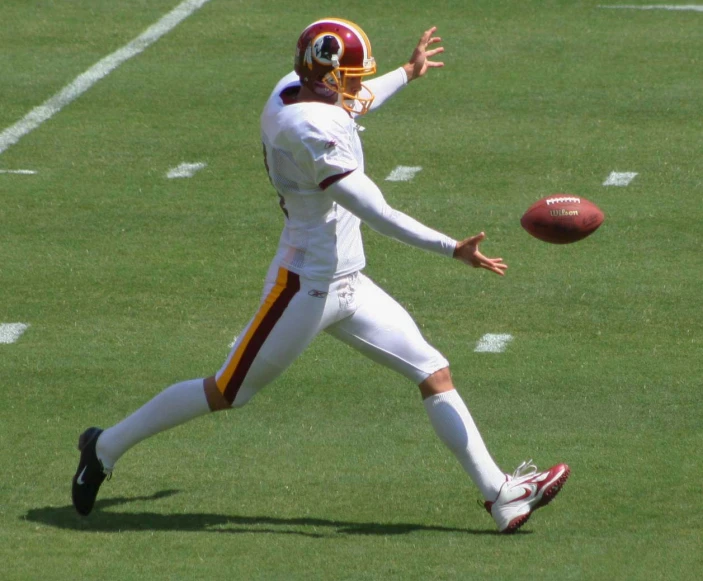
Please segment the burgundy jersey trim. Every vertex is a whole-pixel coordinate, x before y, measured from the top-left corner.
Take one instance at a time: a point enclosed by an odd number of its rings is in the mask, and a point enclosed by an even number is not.
[[[319,184],[319,187],[323,190],[327,189],[328,187],[347,176],[351,174],[355,170],[351,170],[346,172],[328,177]]]
[[[279,95],[284,105],[288,105],[296,103],[299,92],[301,88],[300,86],[289,86],[282,90]]]

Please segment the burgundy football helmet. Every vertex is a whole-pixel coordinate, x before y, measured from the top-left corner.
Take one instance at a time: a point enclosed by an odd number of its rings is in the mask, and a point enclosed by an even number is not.
[[[327,18],[313,23],[304,30],[298,39],[295,60],[295,70],[302,84],[317,94],[328,98],[337,93],[340,105],[347,111],[361,115],[367,112],[374,98],[373,94],[365,85],[356,83],[350,88],[350,79],[368,76],[376,73],[376,64],[371,52],[371,46],[368,38],[361,28],[349,21],[335,18]]]

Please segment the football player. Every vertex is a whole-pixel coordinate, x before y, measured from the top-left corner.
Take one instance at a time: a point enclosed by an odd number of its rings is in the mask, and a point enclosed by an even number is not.
[[[463,400],[455,388],[446,358],[427,342],[406,310],[362,272],[366,264],[360,228],[362,221],[380,233],[413,246],[503,276],[507,266],[501,258],[488,258],[479,251],[484,232],[458,241],[428,227],[388,205],[377,185],[366,174],[357,118],[378,108],[390,97],[443,62],[434,59],[444,51],[434,26],[423,33],[407,64],[373,80],[366,79],[377,71],[368,36],[354,23],[336,18],[327,18],[308,25],[298,39],[293,71],[277,83],[260,116],[265,167],[278,197],[284,225],[277,252],[268,271],[259,308],[235,342],[226,361],[214,376],[175,383],[121,422],[107,429],[89,428],[79,437],[80,463],[73,479],[73,502],[79,514],[90,514],[100,486],[122,454],[147,437],[210,412],[245,405],[256,393],[280,375],[322,330],[417,384],[431,425],[482,493],[486,506],[501,532],[514,532],[539,508],[555,497],[570,473],[565,463],[540,472],[530,463],[523,463],[513,475],[506,475],[492,459]]]

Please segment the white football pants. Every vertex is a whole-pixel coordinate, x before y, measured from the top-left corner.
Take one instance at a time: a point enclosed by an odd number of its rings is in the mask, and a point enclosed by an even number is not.
[[[238,337],[227,359],[216,376],[218,388],[235,407],[242,407],[261,389],[281,374],[303,351],[320,332],[324,331],[356,349],[371,359],[398,372],[418,385],[437,370],[448,366],[447,360],[425,340],[408,312],[366,276],[359,272],[330,282],[307,279],[278,266],[273,263],[266,278],[262,300],[258,311]]]

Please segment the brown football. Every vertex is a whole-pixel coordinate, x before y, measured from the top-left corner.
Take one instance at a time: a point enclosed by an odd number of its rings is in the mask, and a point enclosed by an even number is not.
[[[529,234],[543,241],[555,244],[567,244],[581,240],[594,232],[602,223],[604,219],[604,214],[594,203],[582,197],[570,194],[559,193],[542,198],[529,207],[521,219],[521,225]]]

